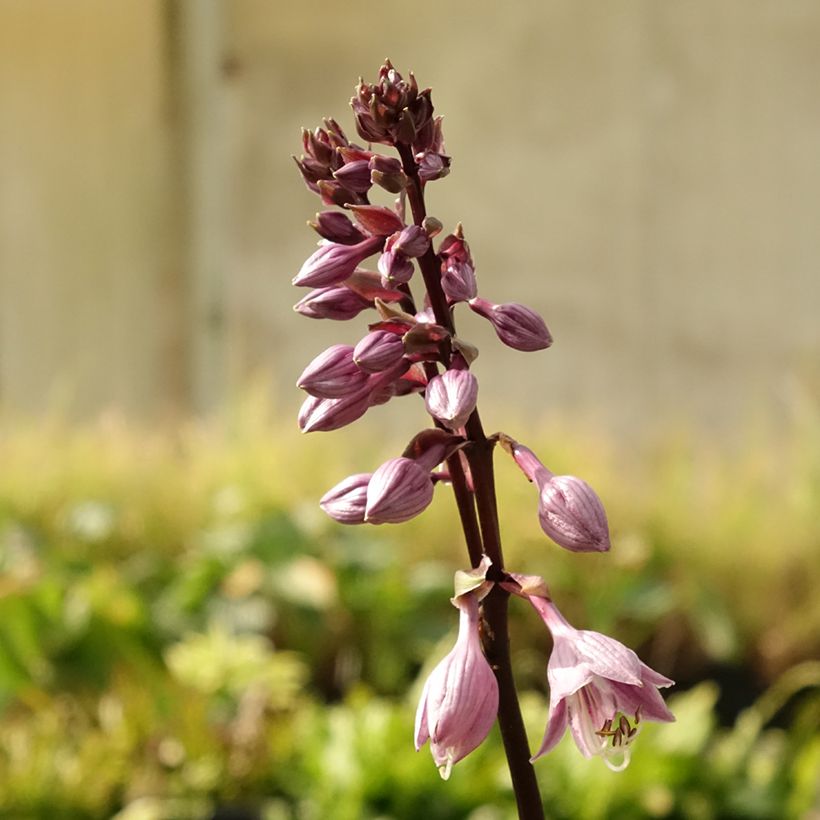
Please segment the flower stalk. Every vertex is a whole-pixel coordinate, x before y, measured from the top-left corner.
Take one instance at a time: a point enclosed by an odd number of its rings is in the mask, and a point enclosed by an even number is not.
[[[425,186],[448,175],[451,158],[445,154],[440,117],[434,117],[430,89],[420,90],[412,73],[406,81],[387,60],[373,85],[360,80],[352,104],[358,133],[368,147],[352,144],[334,119],[303,135],[304,155],[295,161],[308,188],[340,211],[322,211],[310,224],[323,239],[294,280],[295,285],[315,288],[296,305],[297,312],[314,319],[348,320],[371,308],[378,314],[357,346],[335,345],[318,355],[301,374],[298,385],[309,394],[298,421],[304,432],[334,430],[356,421],[374,407],[401,396],[420,393],[433,425],[414,436],[403,453],[370,472],[360,472],[338,483],[321,498],[320,506],[337,523],[347,525],[402,523],[424,511],[439,484],[451,483],[472,570],[456,573],[454,605],[460,610],[457,645],[428,678],[417,713],[415,748],[428,744],[442,776],[448,778],[454,765],[481,744],[497,719],[521,819],[543,820],[543,809],[515,686],[508,635],[508,607],[511,595],[528,598],[554,636],[555,646],[549,665],[550,717],[538,757],[556,745],[569,719],[575,741],[585,756],[600,754],[608,762],[627,749],[616,765],[625,767],[641,714],[656,720],[674,720],[656,690],[673,682],[648,667],[617,641],[570,627],[556,610],[542,577],[506,572],[492,459],[498,442],[539,490],[538,517],[542,529],[556,544],[574,552],[604,552],[610,548],[608,524],[601,500],[587,483],[572,476],[554,476],[532,451],[503,433],[486,436],[477,405],[478,382],[470,367],[479,351],[456,334],[455,311],[459,304],[488,320],[502,343],[525,353],[549,348],[553,339],[542,317],[525,305],[492,302],[479,296],[473,260],[461,226],[433,245],[444,225],[426,213]],[[399,196],[392,207],[370,203],[380,189]],[[423,301],[416,301],[411,286],[417,268],[424,283]],[[395,149],[399,158],[374,152],[374,144]],[[568,657],[574,663],[570,677],[559,673]],[[378,253],[377,272],[362,266]]]

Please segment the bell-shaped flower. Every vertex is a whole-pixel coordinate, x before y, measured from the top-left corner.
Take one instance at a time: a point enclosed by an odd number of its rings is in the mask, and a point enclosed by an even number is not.
[[[374,472],[368,485],[365,515],[365,521],[375,524],[390,523],[400,523],[414,517],[421,512],[431,503],[433,496],[433,484],[428,467],[422,466],[413,459],[402,457],[387,460]]]
[[[429,740],[433,759],[443,779],[450,777],[452,766],[478,747],[488,734],[496,718],[499,696],[496,678],[482,651],[479,629],[479,589],[451,599],[459,611],[459,631],[455,647],[435,668],[425,683],[416,714],[415,727],[415,746],[417,751]]]
[[[608,767],[617,772],[629,764],[632,743],[640,730],[642,721],[670,722],[676,720],[665,704],[658,690],[673,685],[672,681],[644,664],[635,653],[616,640],[596,632],[576,629],[569,624],[550,600],[533,595],[529,600],[539,613],[552,634],[554,644],[547,671],[550,690],[549,718],[542,743],[532,761],[543,755],[556,746],[568,726],[578,748],[585,757],[601,756]]]

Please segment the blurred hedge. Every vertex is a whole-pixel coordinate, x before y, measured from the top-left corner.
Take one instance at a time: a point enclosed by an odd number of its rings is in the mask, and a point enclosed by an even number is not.
[[[497,736],[457,767],[449,783],[441,784],[427,752],[412,751],[412,722],[420,670],[448,650],[456,617],[448,602],[453,570],[465,562],[447,488],[421,518],[401,527],[343,528],[324,518],[314,499],[345,474],[366,469],[391,454],[354,433],[333,439],[285,433],[267,411],[251,401],[219,424],[191,424],[159,433],[131,427],[115,417],[80,431],[54,421],[5,424],[0,439],[0,815],[13,818],[118,817],[130,820],[210,817],[319,818],[507,818],[513,805]],[[554,471],[582,474],[604,497],[613,528],[614,550],[606,556],[570,556],[547,542],[537,526],[534,491],[499,454],[498,475],[508,567],[545,575],[561,607],[576,624],[615,635],[680,684],[672,698],[678,724],[645,728],[629,771],[616,776],[566,743],[537,765],[551,817],[805,817],[818,810],[820,643],[820,432],[809,424],[790,439],[722,458],[682,438],[627,454],[590,436],[573,438],[557,427],[542,430],[532,443]],[[513,606],[515,663],[533,741],[543,730],[547,636],[524,607]]]

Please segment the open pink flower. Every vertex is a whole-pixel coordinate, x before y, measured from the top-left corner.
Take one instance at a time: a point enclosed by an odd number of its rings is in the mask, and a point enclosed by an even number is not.
[[[674,682],[643,664],[634,652],[615,640],[596,632],[574,629],[564,618],[551,601],[534,595],[529,599],[552,633],[554,646],[548,665],[550,696],[549,718],[541,746],[532,759],[536,759],[552,749],[560,740],[568,726],[578,748],[585,757],[601,756],[611,770],[620,771],[628,765],[631,752],[630,747],[640,728],[641,720],[670,722],[675,720],[657,689],[672,686]]]
[[[494,674],[482,651],[479,633],[479,591],[456,596],[452,601],[460,609],[459,632],[455,647],[436,667],[426,681],[416,714],[415,729],[415,745],[417,752],[429,739],[432,756],[443,779],[449,778],[452,766],[478,747],[487,735],[495,720],[498,708],[498,685]]]

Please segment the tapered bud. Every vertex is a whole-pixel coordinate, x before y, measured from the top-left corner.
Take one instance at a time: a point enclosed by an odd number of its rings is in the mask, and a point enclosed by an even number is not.
[[[370,176],[372,183],[380,186],[389,192],[396,194],[401,192],[407,186],[407,178],[402,169],[402,165],[398,159],[381,155],[374,155],[369,161]]]
[[[355,364],[363,371],[370,373],[380,372],[400,362],[404,356],[404,347],[400,335],[387,331],[377,330],[370,333],[361,340],[352,351],[352,358]]]
[[[298,417],[298,424],[301,431],[305,433],[312,432],[325,432],[341,428],[355,421],[365,413],[370,405],[370,391],[366,385],[358,390],[342,398],[327,399],[310,396],[303,402]]]
[[[384,287],[381,281],[381,277],[379,273],[358,269],[344,282],[344,287],[348,288],[370,302],[378,298],[383,303],[399,302],[406,296],[400,291]]]
[[[354,348],[348,345],[338,344],[332,346],[316,357],[305,369],[297,381],[298,386],[312,396],[320,398],[340,398],[358,390],[367,380],[367,374],[360,369],[354,360]]]
[[[357,194],[335,180],[328,180],[324,179],[318,181],[317,186],[323,204],[330,206],[334,205],[342,207],[356,201]]]
[[[337,211],[324,211],[316,214],[315,221],[308,223],[320,236],[332,242],[348,245],[353,245],[362,241],[367,237],[357,229],[346,215]]]
[[[343,285],[316,289],[310,292],[294,306],[294,310],[304,316],[315,319],[347,320],[355,317],[363,310],[372,306],[372,303],[348,287]]]
[[[547,348],[552,344],[553,339],[542,318],[534,311],[520,304],[510,303],[497,305],[478,297],[470,300],[469,304],[472,310],[488,319],[492,324],[498,337],[504,344],[521,351],[534,351]]]
[[[396,212],[383,206],[363,205],[351,205],[348,209],[353,212],[354,217],[360,225],[368,234],[385,237],[403,229],[404,224]]]
[[[598,496],[586,482],[573,476],[551,476],[539,484],[539,520],[543,531],[559,545],[574,552],[605,551],[610,550],[610,539],[606,514]]]
[[[371,237],[354,245],[346,245],[325,241],[306,261],[292,283],[296,286],[325,287],[340,283],[351,275],[359,263],[380,248],[382,244],[382,237]]]
[[[327,492],[320,500],[320,507],[332,518],[336,521],[343,524],[359,524],[364,522],[367,488],[372,474],[367,473],[353,475],[346,478]]]
[[[433,497],[433,484],[428,470],[424,469],[411,459],[400,457],[385,462],[374,473],[368,485],[365,518],[367,522],[375,524],[404,522],[417,515],[429,505]]]
[[[477,405],[478,381],[469,370],[449,370],[433,378],[429,381],[425,394],[425,402],[428,412],[447,427],[454,430],[463,427]]]
[[[415,225],[411,225],[399,232],[392,244],[392,249],[408,257],[416,258],[421,256],[426,252],[430,245],[429,237],[422,227]],[[388,243],[390,246],[390,239]]]
[[[369,161],[361,159],[345,163],[342,167],[335,171],[333,175],[336,180],[349,190],[358,193],[366,193],[372,186]]]

